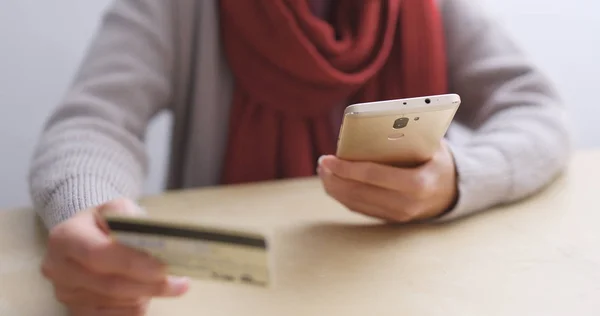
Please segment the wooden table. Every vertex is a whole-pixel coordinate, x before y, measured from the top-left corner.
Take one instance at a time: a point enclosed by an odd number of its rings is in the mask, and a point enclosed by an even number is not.
[[[242,225],[261,229],[271,234],[273,274],[276,284],[272,289],[264,290],[207,282],[194,281],[191,293],[181,299],[157,300],[152,304],[151,315],[382,315],[600,315],[600,151],[589,151],[576,154],[567,174],[539,195],[522,203],[489,211],[451,224],[395,227],[386,226],[347,211],[323,193],[319,183],[314,179],[229,188],[179,192],[148,198],[143,201],[152,216],[224,225]],[[50,286],[40,277],[38,265],[44,250],[45,233],[31,210],[0,212],[0,315],[43,316],[65,315],[64,311],[53,299]]]

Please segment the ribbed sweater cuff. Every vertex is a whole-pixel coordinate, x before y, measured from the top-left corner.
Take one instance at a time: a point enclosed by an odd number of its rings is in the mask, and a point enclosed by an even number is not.
[[[43,209],[38,210],[38,213],[42,219],[46,227],[49,229],[72,217],[79,212],[102,204],[106,202],[124,196],[116,188],[104,179],[97,176],[78,176],[66,180],[51,194]]]
[[[454,158],[457,171],[458,181],[458,199],[453,209],[448,212],[443,216],[438,218],[436,222],[444,222],[454,220],[494,206],[505,200],[509,194],[512,184],[511,167],[507,159],[500,150],[491,146],[471,147],[453,146],[449,144],[452,153]]]

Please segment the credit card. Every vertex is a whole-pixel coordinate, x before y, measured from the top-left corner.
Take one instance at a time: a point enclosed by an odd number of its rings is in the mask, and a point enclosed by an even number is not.
[[[195,225],[173,223],[143,218],[105,216],[105,219],[115,240],[127,246],[151,254],[166,264],[170,274],[198,279],[210,280],[264,287],[270,287],[270,282],[268,252],[268,244],[265,236],[257,233],[212,228]]]

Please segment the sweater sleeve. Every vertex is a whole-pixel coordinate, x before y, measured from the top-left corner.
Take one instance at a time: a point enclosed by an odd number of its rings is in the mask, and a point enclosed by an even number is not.
[[[46,226],[50,228],[69,218],[79,211],[119,197],[137,198],[141,192],[146,173],[147,161],[143,140],[147,126],[152,117],[169,103],[172,61],[171,28],[169,1],[157,0],[117,0],[107,11],[75,78],[63,101],[49,118],[33,157],[29,178],[31,196],[35,207]]]
[[[449,133],[448,142],[454,157],[458,176],[459,198],[454,208],[439,220],[444,221],[460,217],[503,204],[517,201],[535,193],[548,184],[565,168],[571,153],[571,139],[565,108],[554,89],[545,77],[528,59],[476,1],[464,0],[445,0],[440,3],[444,21],[451,90],[461,96],[462,103],[456,117],[456,122],[466,129],[468,137],[459,142]]]

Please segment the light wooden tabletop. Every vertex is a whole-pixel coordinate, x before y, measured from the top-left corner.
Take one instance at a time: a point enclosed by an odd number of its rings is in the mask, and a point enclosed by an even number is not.
[[[489,211],[451,224],[412,226],[383,226],[374,221],[349,212],[322,193],[319,182],[313,179],[220,189],[179,192],[145,199],[143,203],[152,216],[228,226],[241,226],[261,229],[271,235],[274,287],[266,290],[209,282],[195,281],[189,294],[180,299],[154,301],[149,315],[291,315],[600,315],[600,151],[589,151],[576,154],[567,174],[537,196],[521,203]],[[40,277],[38,265],[44,250],[44,231],[31,210],[0,211],[0,315],[51,316],[65,315],[63,310],[53,299],[50,286]]]

